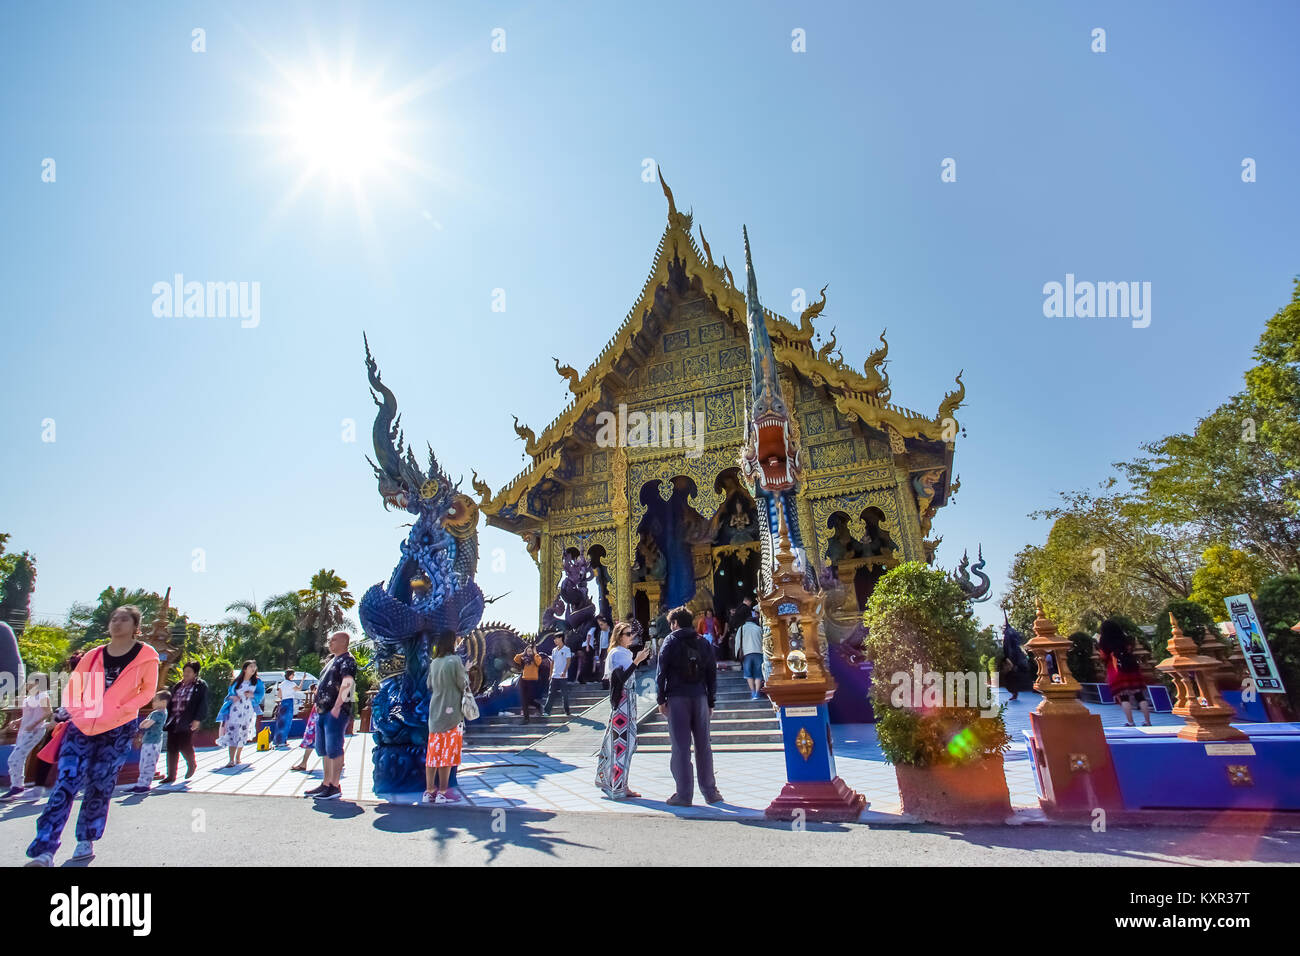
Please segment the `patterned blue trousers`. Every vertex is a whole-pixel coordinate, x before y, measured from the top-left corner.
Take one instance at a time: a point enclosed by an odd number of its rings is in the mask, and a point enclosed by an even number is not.
[[[121,726],[94,736],[87,736],[70,723],[59,749],[56,780],[45,807],[37,822],[37,834],[27,851],[28,857],[57,852],[73,801],[79,791],[84,791],[75,830],[77,840],[98,840],[103,834],[110,802],[118,776],[129,754],[138,723],[138,717]]]

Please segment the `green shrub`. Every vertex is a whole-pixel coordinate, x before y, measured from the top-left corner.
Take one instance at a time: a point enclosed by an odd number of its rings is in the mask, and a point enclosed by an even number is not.
[[[895,675],[905,675],[908,682],[918,663],[922,672],[976,674],[982,672],[980,639],[965,594],[951,578],[918,562],[908,562],[888,571],[877,583],[863,618],[869,630],[865,645],[874,668],[871,697],[877,718],[876,729],[882,752],[891,763],[924,766],[962,763],[1000,753],[1011,743],[999,710],[995,717],[982,716],[978,707],[946,707],[894,706]]]
[[[1067,662],[1070,670],[1075,679],[1082,683],[1098,683],[1104,681],[1104,674],[1098,675],[1092,653],[1094,643],[1090,634],[1081,631],[1070,634],[1071,647],[1067,655]]]

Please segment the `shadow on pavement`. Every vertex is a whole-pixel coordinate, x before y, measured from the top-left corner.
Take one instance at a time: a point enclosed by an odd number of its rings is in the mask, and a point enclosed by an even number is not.
[[[550,825],[558,821],[560,814],[545,811],[513,809],[499,814],[494,812],[486,813],[481,809],[440,806],[405,806],[382,804],[374,808],[377,818],[374,827],[385,832],[400,833],[428,832],[432,840],[440,845],[469,836],[485,848],[492,863],[506,848],[535,850],[559,859],[558,848],[599,849],[589,844],[575,842],[556,835]]]

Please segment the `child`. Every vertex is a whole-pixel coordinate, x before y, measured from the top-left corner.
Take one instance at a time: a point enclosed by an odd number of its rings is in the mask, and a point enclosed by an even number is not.
[[[52,712],[49,692],[42,689],[44,681],[42,677],[34,675],[26,681],[27,695],[23,701],[21,714],[10,723],[18,725],[17,738],[8,761],[11,786],[0,798],[4,801],[35,795],[26,793],[25,767],[30,753],[43,740]]]
[[[140,721],[141,745],[139,760],[139,775],[136,786],[131,789],[135,793],[148,793],[155,776],[157,764],[162,749],[163,729],[171,696],[168,691],[160,691],[153,697],[151,712]]]

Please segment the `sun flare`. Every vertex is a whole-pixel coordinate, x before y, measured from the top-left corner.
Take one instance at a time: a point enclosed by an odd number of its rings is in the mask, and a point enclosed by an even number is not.
[[[314,82],[298,85],[287,102],[284,129],[289,149],[307,171],[322,171],[334,182],[358,184],[363,180],[387,173],[396,155],[396,122],[391,110],[372,90],[355,87],[346,81],[319,77]]]

